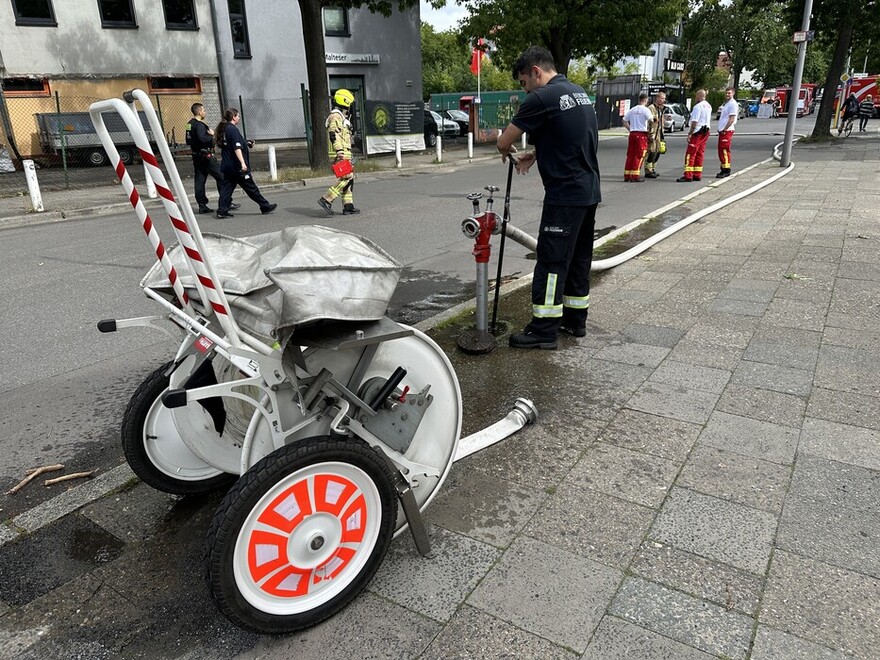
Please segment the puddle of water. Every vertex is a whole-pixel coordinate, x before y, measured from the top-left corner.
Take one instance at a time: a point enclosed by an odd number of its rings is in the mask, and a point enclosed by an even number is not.
[[[13,605],[23,605],[84,574],[121,556],[125,544],[108,532],[82,516],[77,514],[67,516],[29,536],[0,548],[0,575],[4,576],[0,583],[0,600]]]
[[[677,223],[695,212],[694,208],[687,205],[682,205],[644,223],[640,225],[631,231],[621,235],[596,249],[593,256],[594,260],[607,259],[623,253],[669,227]]]

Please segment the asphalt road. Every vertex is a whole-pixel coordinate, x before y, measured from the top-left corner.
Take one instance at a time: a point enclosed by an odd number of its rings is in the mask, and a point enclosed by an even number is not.
[[[138,328],[104,336],[95,329],[96,320],[156,314],[160,310],[140,293],[138,283],[152,262],[151,253],[132,212],[118,215],[17,228],[0,231],[4,257],[0,265],[4,291],[0,329],[0,410],[0,491],[16,483],[32,466],[60,462],[71,470],[113,467],[123,459],[118,439],[120,420],[129,396],[146,375],[171,356],[176,347],[156,332]],[[201,229],[242,236],[277,230],[286,226],[316,223],[348,229],[374,240],[404,264],[404,272],[389,313],[392,318],[413,323],[473,295],[472,243],[462,236],[459,225],[472,209],[464,194],[490,184],[504,188],[507,169],[499,160],[452,167],[440,166],[433,172],[363,181],[356,190],[357,205],[365,211],[357,217],[327,217],[317,206],[315,189],[267,194],[280,207],[275,214],[263,217],[248,199],[233,220],[204,219]],[[600,145],[603,203],[598,213],[597,231],[621,226],[694,190],[700,184],[677,184],[686,143],[680,133],[668,138],[669,150],[657,166],[662,178],[637,184],[623,184],[625,137],[603,137]],[[784,121],[743,120],[734,143],[734,170],[767,158],[781,137],[749,133],[784,130]],[[537,171],[515,179],[511,201],[512,223],[533,235],[537,230],[542,190]],[[5,519],[64,489],[32,488],[0,503],[0,519]],[[522,247],[511,244],[505,256],[505,276],[528,274],[533,264]],[[717,167],[713,138],[707,152],[706,175],[713,178]]]

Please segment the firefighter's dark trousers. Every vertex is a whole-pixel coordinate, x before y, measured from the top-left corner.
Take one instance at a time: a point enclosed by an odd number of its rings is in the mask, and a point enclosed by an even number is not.
[[[562,206],[544,202],[537,245],[537,259],[532,286],[532,320],[525,329],[541,337],[556,338],[560,322],[569,327],[581,328],[585,325],[589,309],[590,271],[592,259],[595,219],[597,204],[589,206]]]

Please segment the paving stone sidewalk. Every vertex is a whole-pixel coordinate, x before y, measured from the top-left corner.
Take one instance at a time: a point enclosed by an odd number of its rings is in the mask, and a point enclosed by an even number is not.
[[[795,150],[796,169],[779,182],[706,218],[595,280],[587,338],[563,338],[558,351],[515,351],[504,346],[476,361],[454,351],[459,324],[435,332],[457,369],[468,407],[480,407],[486,419],[497,419],[517,396],[532,397],[542,416],[536,425],[455,465],[443,490],[428,510],[435,556],[421,559],[406,534],[396,540],[376,577],[356,602],[334,618],[301,634],[262,638],[236,630],[216,613],[200,576],[201,544],[217,498],[178,501],[135,484],[0,550],[0,656],[12,658],[410,658],[709,659],[876,658],[880,640],[880,240],[878,141],[852,138],[843,144]],[[514,328],[528,313],[526,288],[504,298],[501,314]]]

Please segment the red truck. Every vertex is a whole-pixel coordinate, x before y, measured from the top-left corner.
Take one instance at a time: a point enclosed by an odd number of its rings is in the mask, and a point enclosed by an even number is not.
[[[812,83],[803,83],[800,90],[799,99],[797,105],[797,117],[812,113],[813,108],[813,100],[817,85]],[[776,94],[781,103],[779,112],[779,116],[787,116],[790,108],[792,88],[790,87],[777,87]]]
[[[852,92],[856,97],[860,104],[868,95],[871,95],[874,105],[873,117],[880,117],[880,75],[875,74],[869,75],[856,74],[844,84],[838,86],[834,107],[835,115],[841,98],[847,98]]]

